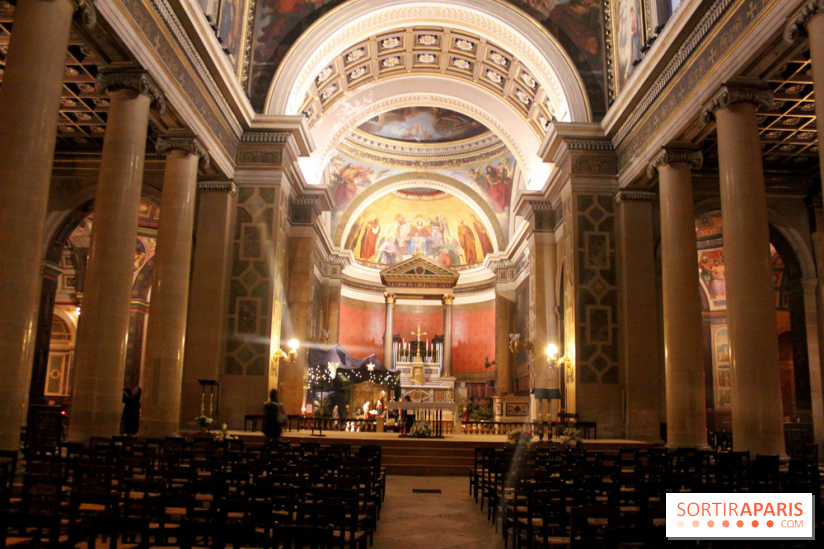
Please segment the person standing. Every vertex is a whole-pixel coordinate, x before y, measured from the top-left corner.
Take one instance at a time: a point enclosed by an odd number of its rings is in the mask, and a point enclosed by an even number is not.
[[[280,441],[282,430],[287,418],[282,405],[278,400],[278,393],[276,389],[271,389],[269,396],[269,401],[264,405],[263,433],[266,438],[266,442],[270,444],[277,443]]]

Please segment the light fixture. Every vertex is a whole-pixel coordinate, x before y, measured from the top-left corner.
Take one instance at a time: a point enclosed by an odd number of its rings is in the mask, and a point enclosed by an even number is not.
[[[327,369],[329,372],[331,380],[332,378],[333,380],[336,376],[336,372],[338,368],[340,363],[338,362],[331,362],[331,361],[327,363]]]
[[[375,366],[375,364],[371,362],[366,365],[369,372],[371,372],[374,370]]]
[[[534,349],[534,343],[530,340],[521,341],[521,334],[515,333],[510,333],[509,337],[510,341],[509,347],[512,354],[517,354],[523,351],[528,351],[532,352]]]
[[[288,341],[289,353],[285,352],[281,349],[277,349],[273,357],[279,360],[280,359],[285,359],[292,363],[295,362],[297,355],[299,347],[299,340],[293,338]]]

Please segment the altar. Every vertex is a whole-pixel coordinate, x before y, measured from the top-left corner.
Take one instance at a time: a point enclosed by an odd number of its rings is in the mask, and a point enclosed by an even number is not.
[[[450,376],[444,376],[442,360],[443,352],[443,341],[421,342],[422,333],[419,325],[417,332],[411,334],[417,337],[415,341],[406,342],[401,339],[400,343],[396,341],[393,350],[395,369],[400,372],[401,398],[408,396],[412,402],[421,402],[440,403],[453,402],[454,396],[455,378]]]

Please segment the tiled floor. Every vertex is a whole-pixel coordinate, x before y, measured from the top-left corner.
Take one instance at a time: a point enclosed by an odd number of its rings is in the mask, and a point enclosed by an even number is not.
[[[503,539],[487,519],[486,508],[482,512],[468,492],[468,479],[464,477],[431,477],[390,475],[387,479],[386,495],[372,549],[415,549],[419,548],[436,549],[457,548],[496,549],[503,548]],[[413,492],[414,489],[434,490],[439,489],[443,492],[439,494]]]

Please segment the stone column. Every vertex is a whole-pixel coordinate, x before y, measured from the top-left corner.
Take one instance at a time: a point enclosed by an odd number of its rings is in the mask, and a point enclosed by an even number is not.
[[[119,433],[126,350],[127,345],[139,208],[150,105],[162,111],[165,105],[159,90],[144,70],[125,72],[99,73],[98,78],[99,89],[110,93],[110,107],[95,198],[94,219],[86,277],[83,310],[78,328],[74,385],[69,432],[70,440],[88,441],[91,436],[111,436]]]
[[[785,29],[785,38],[787,42],[794,43],[804,32],[808,35],[809,41],[813,83],[818,99],[815,104],[817,135],[824,135],[824,101],[820,100],[824,87],[824,0],[808,0],[795,15],[791,17]],[[820,166],[824,164],[824,149],[819,145],[819,152]],[[820,177],[824,183],[824,170],[820,170]]]
[[[42,252],[59,108],[72,15],[79,8],[87,25],[94,26],[95,14],[93,6],[83,0],[38,1],[27,0],[17,2],[14,18],[14,31],[10,41],[3,77],[0,105],[0,148],[4,160],[0,164],[0,248],[3,252],[3,260],[0,264],[0,301],[3,305],[0,317],[0,450],[15,450],[19,447],[20,429],[23,422],[29,374],[32,366],[40,290]]]
[[[650,193],[624,190],[616,194],[619,233],[620,261],[618,268],[621,291],[619,313],[621,317],[621,354],[624,365],[624,375],[622,381],[625,393],[625,420],[626,438],[660,443],[659,403],[659,354],[656,278],[654,253],[655,243],[652,212],[654,195]]]
[[[180,422],[181,392],[183,371],[195,201],[198,164],[208,165],[208,156],[198,139],[190,138],[160,138],[157,144],[158,152],[167,155],[163,184],[151,296],[151,303],[146,338],[143,403],[140,429],[142,436],[159,437],[177,433]]]
[[[664,344],[665,349],[667,446],[672,448],[687,447],[707,448],[706,397],[705,393],[701,305],[697,264],[697,249],[691,168],[699,168],[703,162],[701,152],[693,149],[669,147],[660,152],[649,168],[649,176],[653,176],[656,168],[659,175],[663,302]]]
[[[200,414],[201,388],[198,379],[218,379],[223,366],[226,345],[228,297],[232,247],[234,234],[234,215],[236,206],[237,188],[232,181],[209,181],[197,183],[197,219],[188,306],[180,423],[184,425],[190,424]],[[241,428],[242,423],[231,424],[231,428]],[[227,417],[221,418],[228,423]]]
[[[393,345],[393,322],[394,306],[396,299],[396,295],[385,291],[385,325],[384,344],[383,361],[386,368],[390,369],[394,368]]]
[[[444,339],[443,362],[443,377],[452,377],[452,309],[455,296],[451,294],[447,294],[442,297],[444,311],[443,322]]]
[[[732,417],[733,443],[735,451],[749,451],[751,455],[766,454],[785,455],[782,401],[774,291],[773,287],[766,196],[756,113],[757,104],[769,109],[772,105],[772,95],[768,88],[757,80],[736,79],[725,84],[703,109],[700,122],[705,126],[715,116],[717,128],[726,279],[727,304],[732,380]]]

